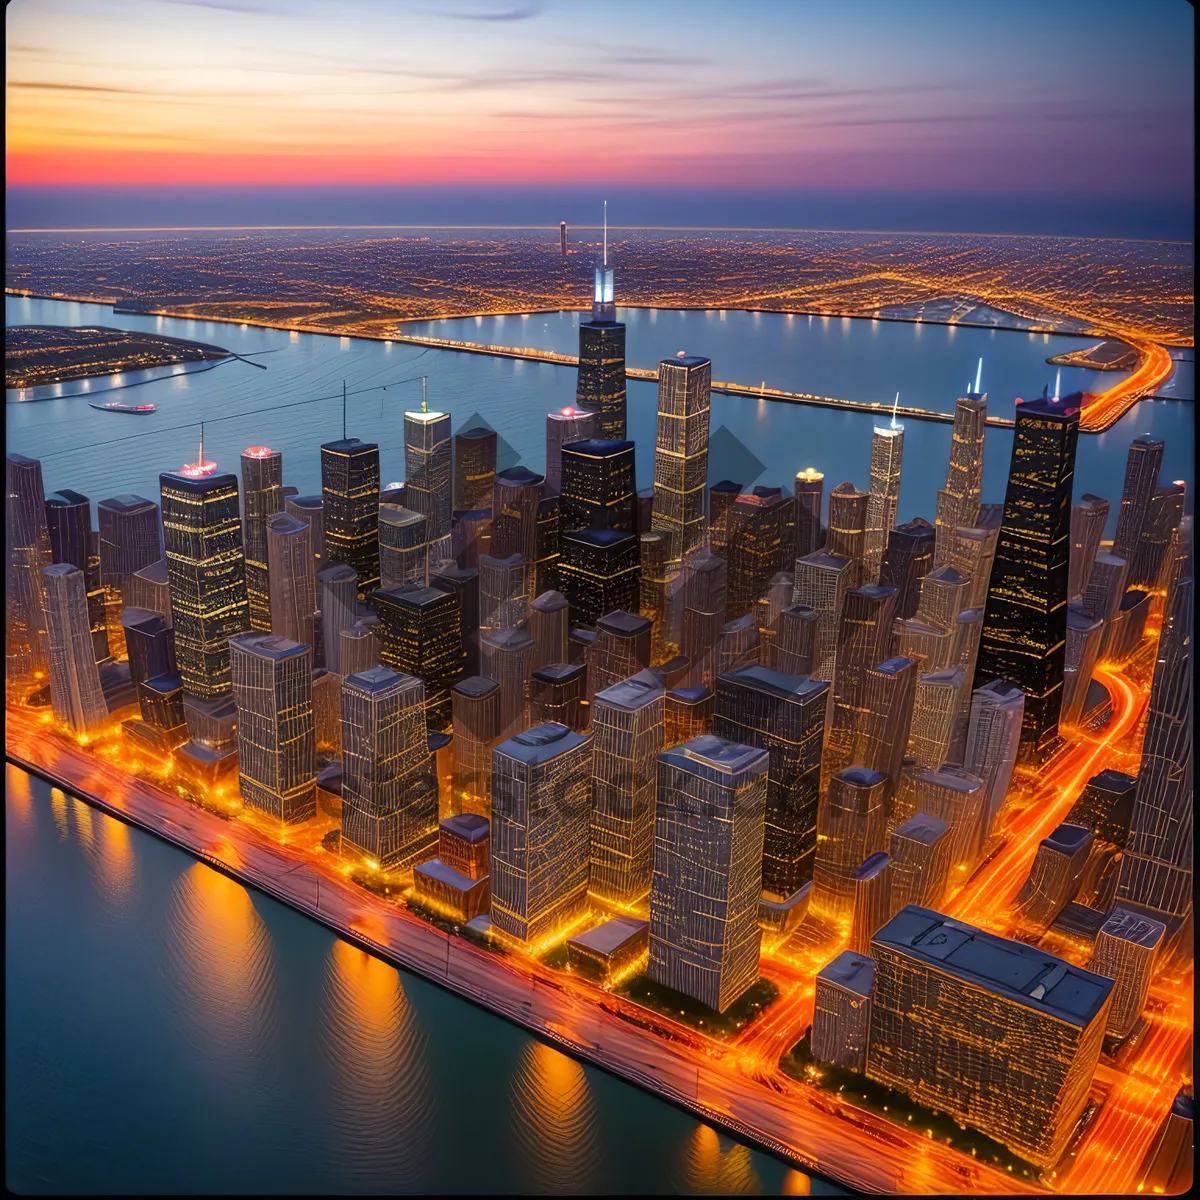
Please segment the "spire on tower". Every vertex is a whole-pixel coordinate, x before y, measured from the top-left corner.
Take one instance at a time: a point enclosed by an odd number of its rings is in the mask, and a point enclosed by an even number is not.
[[[899,395],[899,391],[897,391],[893,406],[893,411],[891,421],[891,425],[894,430],[897,427],[896,416],[898,405]]]
[[[603,203],[603,265],[607,267],[607,202],[606,199]]]
[[[1057,368],[1054,391],[1054,399],[1058,401],[1061,397],[1060,387],[1061,375],[1061,368]]]
[[[981,385],[982,359],[982,355],[978,361],[976,377],[975,378],[974,393],[979,395]]]

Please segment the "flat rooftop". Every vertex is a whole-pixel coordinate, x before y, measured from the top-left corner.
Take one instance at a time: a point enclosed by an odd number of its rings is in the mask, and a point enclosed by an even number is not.
[[[663,698],[664,690],[661,680],[649,671],[642,671],[595,693],[594,699],[597,705],[605,705],[627,709],[640,709]]]
[[[843,990],[852,992],[863,997],[868,997],[872,990],[875,972],[875,961],[869,956],[846,950],[842,952],[819,972],[816,978],[819,983],[823,982],[835,985]]]
[[[498,744],[494,752],[529,765],[539,765],[572,751],[588,740],[588,735],[580,734],[559,723],[547,722],[532,727]]]
[[[919,812],[896,829],[894,835],[907,840],[919,842],[926,845],[932,845],[949,830],[949,824],[940,818],[923,812]]]
[[[490,822],[484,817],[478,814],[464,813],[451,816],[440,822],[440,829],[460,840],[470,844],[475,844],[487,838],[490,830]]]
[[[568,944],[584,947],[601,956],[608,957],[627,943],[642,936],[648,929],[648,922],[630,917],[618,917],[607,921],[596,927],[570,938]]]
[[[1102,927],[1101,932],[1148,949],[1156,947],[1161,944],[1166,932],[1166,926],[1161,922],[1137,912],[1117,906],[1113,909],[1111,914]]]
[[[658,760],[684,770],[693,771],[698,767],[704,767],[724,775],[730,775],[749,770],[766,770],[769,757],[768,751],[710,735],[703,735],[662,752]]]
[[[812,679],[808,676],[787,674],[760,665],[752,664],[726,673],[718,677],[718,685],[723,681],[729,681],[780,697],[808,697],[827,690],[829,683]]]

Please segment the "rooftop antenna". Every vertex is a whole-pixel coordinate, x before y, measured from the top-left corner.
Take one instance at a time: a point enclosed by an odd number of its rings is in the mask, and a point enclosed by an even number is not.
[[[978,361],[974,390],[976,394],[980,394],[982,363],[982,357],[980,357]]]
[[[891,421],[891,426],[894,430],[896,427],[896,415],[900,391],[897,391],[893,406],[893,411]]]
[[[346,385],[345,380],[342,381],[343,389],[343,440],[346,440],[347,435],[346,424]]]
[[[204,461],[204,452],[203,448],[204,442],[204,423],[200,422],[200,432],[199,453],[198,464],[203,467]]]
[[[1054,399],[1057,400],[1061,398],[1060,388],[1061,368],[1056,369],[1056,376],[1054,394]]]
[[[421,409],[422,413],[427,413],[426,389],[427,381],[427,376],[421,376],[422,386],[422,400]]]
[[[607,200],[603,201],[603,266],[607,266]]]

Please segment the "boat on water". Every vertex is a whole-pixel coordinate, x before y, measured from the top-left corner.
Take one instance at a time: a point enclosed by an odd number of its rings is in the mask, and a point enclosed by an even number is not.
[[[97,410],[123,413],[146,414],[155,412],[157,407],[153,404],[131,405],[115,402],[103,403],[105,404],[90,403],[90,407]]]

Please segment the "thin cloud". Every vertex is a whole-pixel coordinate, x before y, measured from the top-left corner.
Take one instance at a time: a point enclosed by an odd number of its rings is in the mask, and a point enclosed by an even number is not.
[[[517,22],[533,19],[541,14],[541,7],[537,5],[528,5],[504,10],[451,11],[422,9],[418,11],[426,15],[461,21],[486,22]]]
[[[162,0],[162,2],[180,6],[204,8],[218,11],[257,15],[283,16],[288,15],[301,15],[291,9],[267,6],[246,0]]]
[[[34,81],[10,81],[5,84],[8,89],[19,90],[100,94],[137,95],[141,96],[160,95],[158,92],[118,87]]]

